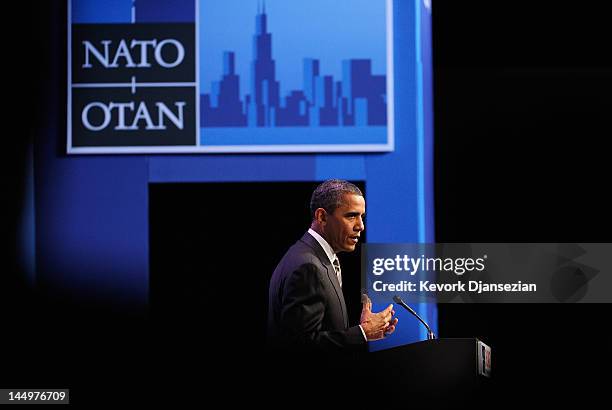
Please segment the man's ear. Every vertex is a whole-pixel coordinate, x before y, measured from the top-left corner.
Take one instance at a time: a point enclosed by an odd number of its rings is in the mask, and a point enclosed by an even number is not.
[[[322,208],[317,208],[317,209],[315,212],[315,220],[320,224],[322,224],[326,223],[327,214],[325,210]]]

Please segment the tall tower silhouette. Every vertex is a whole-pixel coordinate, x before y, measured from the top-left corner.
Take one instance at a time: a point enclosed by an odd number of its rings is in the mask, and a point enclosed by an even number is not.
[[[264,2],[262,11],[256,15],[256,32],[253,38],[254,54],[251,69],[251,93],[252,99],[249,103],[248,122],[250,126],[274,126],[276,123],[276,117],[278,113],[279,99],[279,85],[275,75],[275,63],[272,57],[272,36],[267,30],[267,17]]]

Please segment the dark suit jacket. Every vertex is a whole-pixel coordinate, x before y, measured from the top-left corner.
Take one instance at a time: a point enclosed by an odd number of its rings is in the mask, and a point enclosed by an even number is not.
[[[334,269],[321,245],[307,232],[303,237],[290,248],[279,263],[272,276],[269,289],[268,330],[268,338],[272,345],[299,349],[303,348],[327,351],[348,349],[365,350],[366,342],[359,326],[349,327],[347,311],[343,294]]]

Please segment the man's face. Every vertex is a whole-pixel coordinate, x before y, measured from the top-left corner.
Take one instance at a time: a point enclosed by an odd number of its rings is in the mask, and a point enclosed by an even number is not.
[[[344,194],[342,204],[331,214],[327,214],[326,222],[323,228],[325,233],[326,239],[336,253],[344,251],[349,252],[354,251],[360,237],[361,232],[365,229],[364,221],[365,213],[365,202],[364,197],[354,194]]]

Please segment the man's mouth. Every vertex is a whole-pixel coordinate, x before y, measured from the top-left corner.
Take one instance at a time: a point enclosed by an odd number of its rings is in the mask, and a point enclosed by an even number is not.
[[[348,238],[355,244],[358,243],[359,237],[360,236],[352,236]]]

